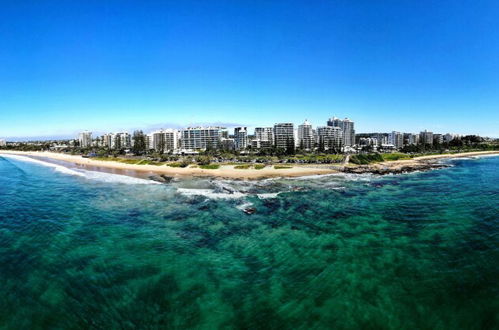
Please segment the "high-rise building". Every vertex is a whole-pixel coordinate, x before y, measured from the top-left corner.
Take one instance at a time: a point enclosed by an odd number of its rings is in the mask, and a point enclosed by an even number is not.
[[[131,147],[131,137],[129,133],[125,132],[120,132],[112,134],[112,138],[111,147],[113,149],[127,149]]]
[[[422,132],[420,132],[420,143],[423,144],[428,144],[433,145],[433,133],[426,130]]]
[[[298,126],[298,147],[304,150],[312,150],[315,146],[314,132],[312,128],[312,126],[308,121],[307,119],[303,124]]]
[[[266,141],[270,141],[272,144],[273,140],[273,128],[271,127],[256,127],[255,130],[254,134],[255,136],[255,140]]]
[[[113,144],[113,137],[111,133],[107,134],[102,135],[101,140],[101,146],[104,147],[111,148]]]
[[[273,134],[274,132],[274,144],[276,148],[289,150],[290,148],[294,149],[295,144],[294,137],[294,125],[291,123],[278,123],[274,125]]]
[[[343,131],[340,127],[334,126],[324,126],[320,127],[317,127],[317,131],[318,139],[319,149],[328,150],[335,149],[340,150],[343,145]]]
[[[458,136],[460,135],[456,134],[448,133],[443,136],[443,138],[444,142],[448,143],[453,140],[460,137]]]
[[[273,135],[273,128],[271,127],[256,127],[254,131],[254,137],[251,141],[251,147],[254,149],[268,149],[272,148],[274,138]]]
[[[238,150],[243,150],[247,148],[248,144],[248,136],[247,127],[238,127],[234,128],[234,133],[235,149]]]
[[[6,141],[2,139],[0,139],[0,147],[5,147],[6,145]]]
[[[393,145],[396,149],[402,148],[403,146],[404,139],[403,138],[403,134],[399,132],[393,131],[389,135],[389,144]]]
[[[334,117],[328,120],[327,125],[333,127],[339,127],[342,129],[343,137],[343,142],[344,146],[353,146],[355,143],[355,134],[354,123],[351,119],[346,118],[342,120],[338,118]]]
[[[92,132],[86,131],[79,133],[79,139],[78,137],[80,147],[83,148],[87,148],[91,146],[92,142]]]
[[[189,127],[181,131],[181,143],[182,149],[189,150],[198,150],[215,149],[219,148],[221,138],[224,133],[225,128],[219,127]]]
[[[156,150],[158,152],[163,153],[168,152],[172,152],[177,150],[179,146],[179,134],[178,130],[172,129],[164,129],[157,131],[150,133],[150,149]]]
[[[404,133],[404,144],[407,145],[414,145],[418,144],[419,140],[419,135],[410,133]]]
[[[439,145],[437,144],[442,144],[444,142],[444,138],[442,134],[433,134],[433,143]]]

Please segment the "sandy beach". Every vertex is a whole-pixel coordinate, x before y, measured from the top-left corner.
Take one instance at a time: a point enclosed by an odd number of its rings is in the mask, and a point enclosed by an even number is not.
[[[233,165],[222,165],[217,169],[205,169],[190,166],[185,168],[175,167],[170,167],[166,165],[138,165],[128,164],[112,161],[105,161],[86,158],[76,155],[72,155],[50,152],[32,152],[10,151],[1,150],[0,153],[34,157],[35,158],[43,158],[67,162],[80,165],[84,165],[93,167],[97,169],[102,168],[106,169],[129,170],[143,172],[149,172],[171,176],[208,176],[237,179],[255,179],[275,177],[293,177],[328,174],[338,172],[330,168],[311,165],[294,165],[290,168],[282,169],[276,169],[272,166],[268,166],[262,169],[235,169]]]
[[[433,169],[436,160],[446,158],[472,157],[499,154],[499,151],[468,152],[462,153],[433,155],[417,157],[407,160],[389,161],[367,165],[359,165],[349,164],[345,166],[339,165],[323,165],[319,164],[301,165],[297,165],[285,164],[291,168],[277,169],[270,165],[262,169],[235,169],[233,165],[222,165],[217,169],[204,169],[197,167],[190,166],[185,168],[175,167],[170,167],[166,165],[137,165],[111,161],[105,161],[87,158],[77,155],[72,155],[50,152],[33,152],[11,151],[0,150],[0,154],[12,154],[31,157],[35,158],[68,162],[74,164],[91,167],[95,170],[101,170],[108,169],[128,171],[147,172],[160,175],[173,176],[206,176],[237,179],[258,179],[276,177],[297,177],[301,176],[329,174],[343,171],[355,173],[364,173],[368,172],[379,173],[393,173],[417,170]]]

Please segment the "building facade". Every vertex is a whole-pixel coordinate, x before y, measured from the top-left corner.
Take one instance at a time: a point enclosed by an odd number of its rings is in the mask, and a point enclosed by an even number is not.
[[[326,150],[340,150],[343,145],[343,131],[340,127],[334,126],[323,126],[317,128],[317,132],[319,149]]]
[[[150,133],[150,138],[149,145],[151,147],[149,148],[161,153],[174,152],[178,150],[179,146],[179,134],[178,130],[172,129],[163,129],[158,131]]]
[[[294,148],[295,143],[294,134],[294,125],[291,123],[278,123],[274,125],[273,134],[274,132],[274,144],[277,149],[284,149],[289,150],[287,149]]]
[[[330,118],[327,122],[327,126],[333,127],[337,127],[341,128],[343,136],[343,145],[349,147],[353,146],[355,143],[355,134],[354,123],[351,119],[346,118],[342,120],[338,118],[334,117]]]
[[[315,145],[314,132],[311,124],[306,120],[303,124],[298,126],[298,145],[301,149],[309,151],[314,149]]]
[[[189,150],[195,150],[218,149],[220,146],[220,142],[225,128],[219,127],[191,127],[185,129],[181,131],[181,145],[182,149]]]
[[[82,148],[86,148],[91,147],[92,143],[92,132],[86,131],[79,133],[79,137],[78,138],[80,147]]]
[[[235,149],[238,150],[243,150],[247,148],[248,144],[248,134],[247,127],[238,127],[234,128],[234,133]]]
[[[393,145],[396,149],[399,149],[403,147],[404,141],[404,136],[402,133],[394,131],[392,131],[389,135],[389,144]]]
[[[422,132],[420,132],[420,143],[423,144],[428,144],[433,145],[433,133],[426,130]]]

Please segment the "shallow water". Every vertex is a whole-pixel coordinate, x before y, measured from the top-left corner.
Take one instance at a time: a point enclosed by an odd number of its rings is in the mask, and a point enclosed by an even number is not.
[[[15,329],[58,328],[232,328],[344,329],[365,328],[405,329],[486,329],[499,327],[499,157],[451,161],[453,167],[429,172],[379,177],[367,175],[335,175],[297,179],[272,179],[253,182],[203,179],[179,180],[167,185],[129,177],[54,166],[9,156],[0,159],[0,327]],[[240,210],[250,205],[256,208],[256,214],[246,215]]]

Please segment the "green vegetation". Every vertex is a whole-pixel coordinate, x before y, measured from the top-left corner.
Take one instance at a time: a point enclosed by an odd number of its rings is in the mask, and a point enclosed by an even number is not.
[[[126,164],[135,165],[152,165],[159,166],[164,165],[164,163],[146,159],[128,158],[108,157],[92,157],[92,159],[100,161],[112,161]]]
[[[371,154],[364,154],[352,155],[349,160],[351,163],[359,165],[365,165],[376,162],[383,162],[384,160],[382,155],[378,153],[375,153]]]
[[[413,156],[411,155],[406,154],[402,153],[388,153],[384,154],[381,154],[382,157],[384,161],[390,161],[403,160],[407,160],[413,158]]]
[[[204,169],[219,169],[220,167],[220,165],[216,164],[210,164],[206,165],[199,165],[199,168]]]
[[[274,169],[289,169],[293,167],[291,166],[285,166],[281,165],[278,165],[274,166]]]
[[[233,167],[236,169],[248,169],[252,167],[252,165],[248,164],[243,164],[241,165],[237,165]]]
[[[187,162],[183,161],[184,162],[177,162],[167,163],[166,165],[170,167],[183,168],[187,167],[191,163]]]
[[[266,165],[259,164],[255,164],[257,165],[254,165],[254,169],[259,170],[260,170],[266,167]]]
[[[196,157],[196,163],[199,165],[209,165],[211,162],[211,157],[209,156],[200,156]]]

